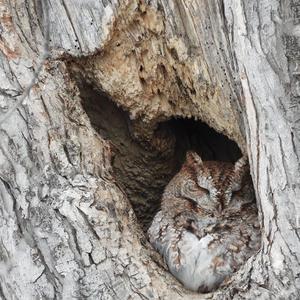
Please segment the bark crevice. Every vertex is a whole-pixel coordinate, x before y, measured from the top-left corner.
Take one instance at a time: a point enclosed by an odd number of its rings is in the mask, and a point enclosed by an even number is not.
[[[196,299],[208,297],[218,299],[299,298],[299,207],[300,137],[299,106],[299,2],[267,0],[258,5],[256,0],[168,1],[112,1],[80,0],[64,2],[53,0],[42,1],[7,0],[0,3],[1,38],[0,43],[0,109],[2,117],[20,98],[20,93],[36,75],[34,70],[38,56],[42,57],[45,34],[42,19],[49,15],[49,46],[51,53],[40,73],[39,82],[31,87],[27,97],[1,126],[0,177],[1,199],[0,220],[0,297],[8,299],[70,299],[74,298],[101,299]],[[144,199],[156,194],[152,214],[158,207],[159,194],[180,163],[186,146],[175,155],[178,132],[171,126],[188,127],[186,123],[200,124],[200,120],[235,141],[243,154],[248,155],[258,203],[260,223],[262,230],[262,248],[232,279],[230,285],[211,295],[194,294],[186,290],[163,268],[159,257],[152,251],[139,227],[138,209],[134,212],[128,198],[136,193]],[[114,174],[123,167],[118,159],[121,142],[153,151],[145,154],[150,160],[140,162],[146,166],[154,156],[158,156],[156,163],[166,170],[157,172],[164,178],[147,196],[149,179],[129,191],[122,187]],[[122,126],[116,125],[117,130],[127,130],[124,134],[131,142],[122,141],[115,147],[113,140],[97,127],[88,111],[85,99],[93,99],[100,90],[123,109]],[[88,83],[86,92],[72,75],[77,72]],[[213,145],[206,147],[197,145],[214,159]],[[145,176],[132,168],[132,177]],[[124,182],[128,172],[123,171],[122,177]]]

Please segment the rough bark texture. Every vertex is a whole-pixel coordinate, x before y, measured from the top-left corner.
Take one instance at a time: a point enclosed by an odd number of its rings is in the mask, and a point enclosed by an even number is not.
[[[266,299],[270,298],[295,299],[300,298],[300,242],[299,233],[300,183],[299,66],[300,62],[299,1],[251,0],[149,1],[51,0],[45,1],[1,0],[0,5],[0,79],[0,109],[4,114],[28,84],[43,52],[43,17],[49,12],[51,57],[46,62],[37,85],[31,91],[30,96],[0,128],[0,299],[200,299],[206,297],[218,299]],[[158,123],[176,117],[200,119],[237,142],[244,153],[248,153],[259,210],[262,233],[262,248],[221,291],[208,295],[195,294],[184,289],[165,269],[160,259],[148,244],[126,194],[120,185],[112,169],[112,159],[116,150],[109,136],[103,136],[94,129],[82,105],[100,91],[127,111],[130,119],[130,136],[141,144],[145,143],[159,153],[166,152],[165,144],[172,145],[172,139],[156,132]]]

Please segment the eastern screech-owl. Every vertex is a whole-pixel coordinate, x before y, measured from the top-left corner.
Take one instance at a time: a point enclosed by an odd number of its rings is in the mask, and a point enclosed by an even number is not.
[[[201,292],[208,292],[215,289],[244,263],[252,255],[260,248],[260,234],[254,195],[248,165],[245,158],[239,159],[234,165],[226,162],[210,161],[204,161],[194,152],[189,151],[184,164],[179,172],[166,187],[162,198],[161,209],[156,215],[148,232],[150,241],[155,248],[163,257],[171,273],[188,289]]]

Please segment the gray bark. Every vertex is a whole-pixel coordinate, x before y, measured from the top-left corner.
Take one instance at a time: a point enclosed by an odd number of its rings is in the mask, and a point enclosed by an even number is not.
[[[30,91],[30,96],[0,125],[0,299],[198,299],[210,297],[217,299],[296,299],[300,297],[300,256],[299,221],[300,195],[299,50],[299,1],[252,0],[148,1],[60,0],[37,1],[5,0],[0,2],[0,77],[0,108],[3,115],[13,105],[28,86],[43,54],[45,30],[42,20],[49,14],[50,55],[39,75],[39,81]],[[137,125],[137,133],[145,137],[151,136],[156,123],[177,116],[203,120],[215,129],[236,141],[244,153],[248,153],[259,210],[260,225],[262,230],[262,249],[232,278],[232,282],[217,292],[209,295],[199,295],[186,290],[166,271],[160,259],[148,244],[125,193],[115,179],[112,170],[113,145],[96,133],[82,105],[78,78],[83,78],[90,84],[106,93],[134,119]]]

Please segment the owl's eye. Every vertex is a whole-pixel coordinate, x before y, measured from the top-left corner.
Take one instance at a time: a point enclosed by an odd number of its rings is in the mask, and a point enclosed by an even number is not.
[[[241,190],[235,190],[237,191],[232,191],[232,195],[231,196],[233,197],[239,195],[240,191]]]
[[[181,194],[186,196],[191,197],[196,194],[199,190],[199,189],[196,185],[192,180],[188,180],[188,181],[184,183],[181,187]]]
[[[190,192],[197,192],[198,189],[197,188],[196,184],[192,182],[188,184],[187,187]]]
[[[208,189],[201,187],[201,190],[207,195],[211,194],[210,193],[210,191]]]

